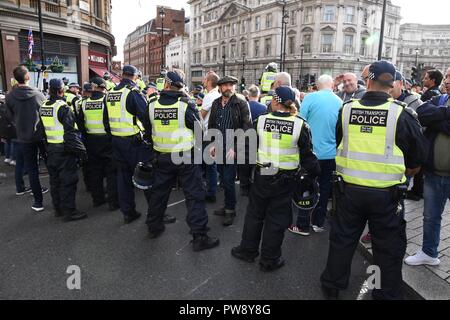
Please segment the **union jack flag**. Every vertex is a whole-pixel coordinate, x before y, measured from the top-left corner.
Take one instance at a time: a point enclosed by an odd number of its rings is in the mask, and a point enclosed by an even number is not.
[[[32,28],[30,27],[28,35],[28,53],[29,59],[32,59],[33,50],[34,44],[34,40],[33,35]]]

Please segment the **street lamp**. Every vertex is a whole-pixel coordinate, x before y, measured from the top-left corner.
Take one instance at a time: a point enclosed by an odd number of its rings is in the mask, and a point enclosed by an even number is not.
[[[300,47],[301,51],[300,62],[299,79],[300,83],[300,87],[301,87],[302,79],[303,63],[304,46],[304,44],[301,44]]]
[[[226,60],[225,62],[226,57],[225,54],[223,54],[222,59],[223,59],[222,74],[224,77],[225,75],[225,66]]]
[[[245,76],[244,78],[245,72],[245,60],[246,54],[244,51],[242,54],[242,72],[241,85],[243,89],[245,85]]]
[[[280,62],[280,71],[283,71],[284,67],[283,65],[284,57],[284,48],[283,50],[285,43],[284,44],[285,38],[285,25],[286,7],[286,0],[283,1],[282,14],[282,18],[281,23],[282,21],[281,30],[281,47]]]
[[[421,49],[417,48],[415,50],[416,53],[415,66],[418,67],[418,58],[419,50]]]
[[[161,59],[161,70],[163,70],[165,65],[164,61],[165,59],[165,55],[164,36],[164,25],[165,11],[163,7],[160,10],[159,14],[161,19]]]
[[[380,37],[378,53],[378,60],[381,60],[382,58],[382,53],[384,36],[385,24],[386,14],[387,4],[387,0],[383,0],[382,20],[381,23]]]

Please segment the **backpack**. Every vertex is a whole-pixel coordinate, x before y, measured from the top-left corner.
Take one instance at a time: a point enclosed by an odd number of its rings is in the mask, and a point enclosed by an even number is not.
[[[7,139],[12,139],[16,138],[16,131],[14,125],[7,119],[7,115],[6,104],[2,103],[0,103],[0,138]]]

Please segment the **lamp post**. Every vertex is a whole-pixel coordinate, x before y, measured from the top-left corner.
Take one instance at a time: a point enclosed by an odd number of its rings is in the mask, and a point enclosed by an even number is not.
[[[385,24],[386,13],[387,5],[387,0],[383,0],[383,4],[382,19],[381,24],[380,37],[378,53],[378,60],[381,60],[382,58],[382,53],[384,36]]]
[[[165,61],[164,63],[165,58],[165,54],[164,37],[164,25],[165,11],[163,7],[162,7],[159,12],[159,13],[161,20],[161,70],[163,70],[165,65]]]
[[[418,67],[418,58],[419,50],[421,49],[417,48],[415,50],[416,55],[415,62],[415,66]]]
[[[282,70],[283,72],[285,68],[286,58],[286,54],[287,36],[287,27],[289,15],[286,11],[283,17],[284,33],[284,39],[283,44],[284,42],[283,51],[283,70]]]
[[[223,54],[222,59],[223,59],[222,74],[224,77],[225,75],[225,66],[226,60],[225,62],[226,57],[225,54]]]
[[[300,87],[301,87],[302,79],[303,63],[304,46],[304,44],[301,44],[300,46],[301,52],[300,61],[299,78]]]
[[[44,45],[44,37],[42,19],[42,9],[41,0],[38,0],[38,15],[40,34],[40,41],[41,61],[41,67],[38,71],[37,82],[37,87],[39,87],[40,75],[40,73],[45,71],[46,69],[45,64]]]
[[[283,62],[284,57],[284,53],[283,49],[285,44],[284,43],[285,37],[284,35],[285,31],[284,26],[286,11],[286,0],[283,1],[282,14],[282,18],[281,23],[282,21],[281,30],[281,45],[280,50],[281,48],[280,59],[280,71],[283,71],[284,69]]]
[[[243,89],[245,85],[245,76],[244,78],[245,72],[245,60],[246,54],[244,51],[242,54],[242,70],[241,85]]]

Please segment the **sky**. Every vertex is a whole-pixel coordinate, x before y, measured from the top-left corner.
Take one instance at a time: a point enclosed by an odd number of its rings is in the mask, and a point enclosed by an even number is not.
[[[133,31],[139,26],[156,17],[156,5],[162,5],[169,6],[175,9],[185,8],[186,16],[189,16],[189,6],[186,0],[112,0],[112,30],[115,37],[118,54],[115,59],[123,61],[123,45],[127,35]],[[401,6],[402,23],[442,24],[450,24],[450,17],[447,17],[450,10],[450,1],[446,0],[391,0],[393,4]]]

